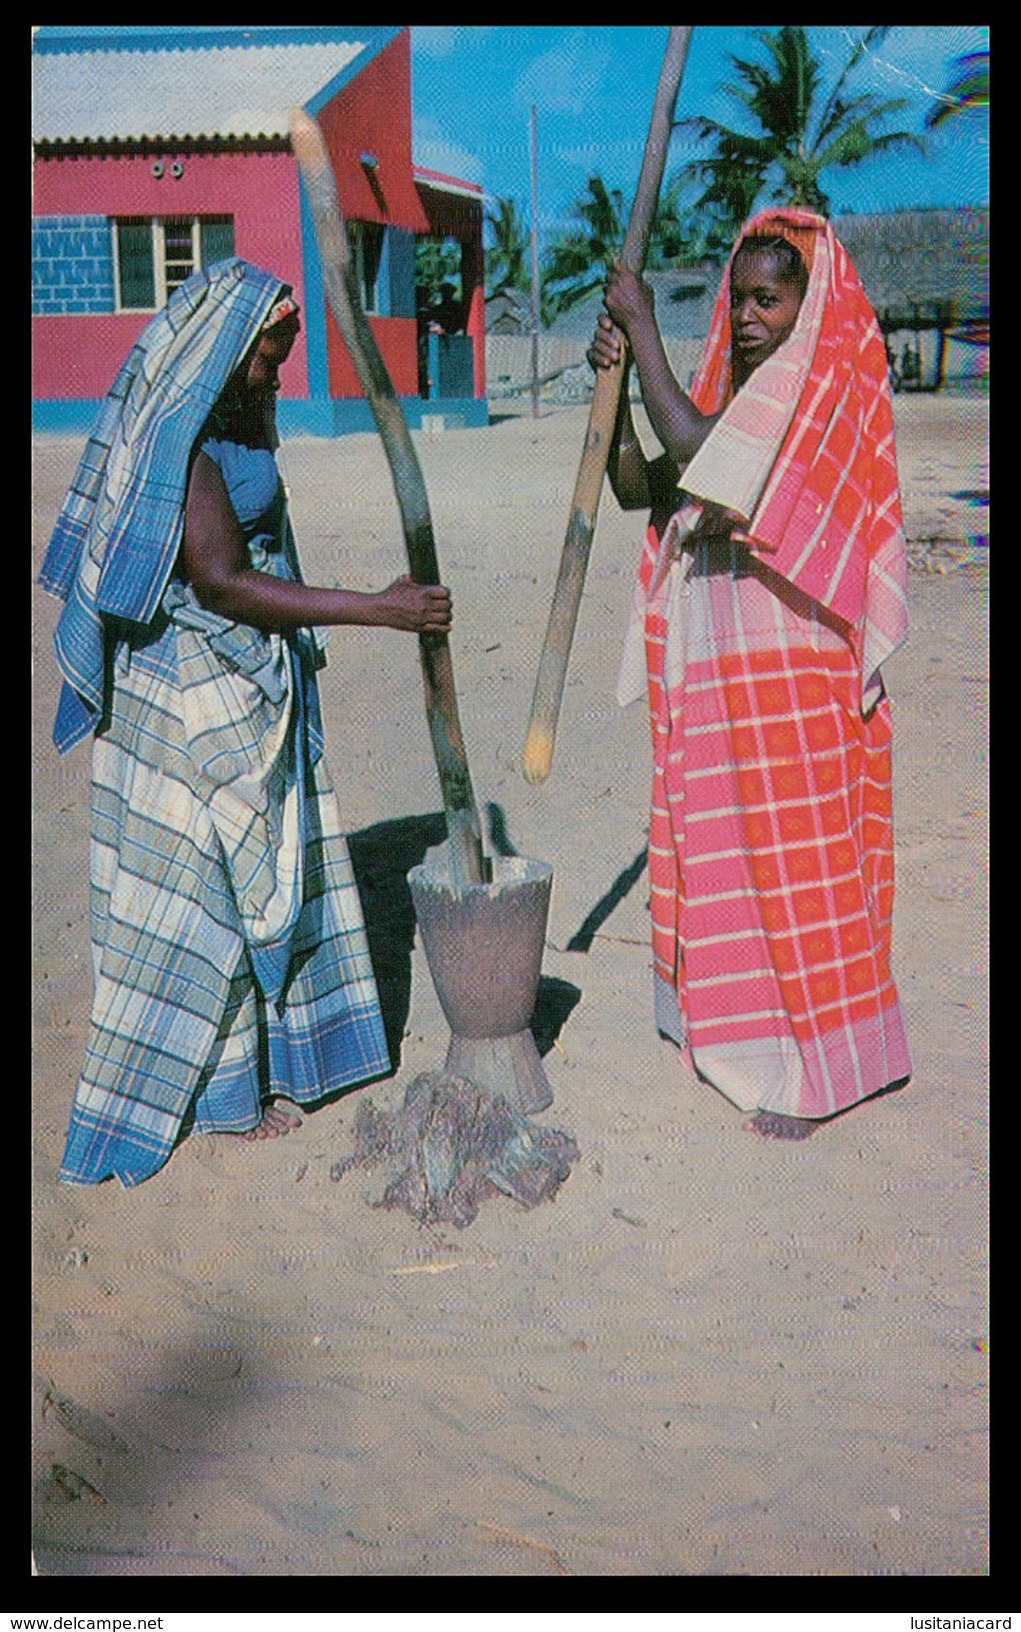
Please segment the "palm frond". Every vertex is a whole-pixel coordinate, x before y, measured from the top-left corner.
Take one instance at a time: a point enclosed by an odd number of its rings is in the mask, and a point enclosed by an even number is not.
[[[811,149],[818,152],[843,129],[859,121],[871,132],[876,126],[898,114],[909,105],[907,98],[897,97],[881,101],[872,93],[865,93],[846,102],[840,102],[835,105],[831,119],[821,127]]]
[[[485,249],[486,286],[490,296],[507,289],[527,290],[530,285],[530,275],[527,264],[528,248],[528,229],[518,212],[516,201],[499,196],[495,201],[495,210],[486,211],[484,219],[492,234],[493,244]]]
[[[855,121],[839,134],[815,159],[820,170],[829,166],[852,167],[879,152],[900,150],[910,147],[924,154],[926,150],[924,140],[912,133],[902,131],[871,135],[864,121]]]
[[[864,54],[883,42],[889,33],[891,25],[878,25],[867,29],[853,48],[849,57],[840,73],[820,116],[820,132],[829,125],[831,105],[842,96],[845,84]]]
[[[754,30],[753,38],[764,50],[765,60],[731,56],[734,76],[722,89],[759,128],[752,136],[707,118],[683,121],[711,150],[703,157],[696,157],[686,166],[685,175],[702,183],[703,190],[695,208],[717,207],[730,215],[749,214],[767,185],[773,197],[827,212],[830,205],[819,174],[828,167],[856,165],[885,150],[912,145],[924,152],[924,144],[908,132],[885,128],[906,105],[904,98],[884,98],[871,91],[852,92],[848,81],[865,57],[889,34],[891,25],[877,25],[859,33],[816,119],[823,79],[821,66],[811,47],[806,28],[786,24],[775,30]]]

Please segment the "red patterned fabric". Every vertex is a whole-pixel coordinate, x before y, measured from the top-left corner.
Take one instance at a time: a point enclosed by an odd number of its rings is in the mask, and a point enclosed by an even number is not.
[[[877,666],[905,633],[904,554],[884,347],[852,266],[825,222],[787,212],[758,218],[746,231],[778,231],[778,222],[815,237],[804,326],[734,399],[730,440],[710,438],[681,480],[698,479],[662,542],[648,530],[636,603],[642,609],[655,765],[649,848],[658,1025],[678,1042],[695,1068],[739,1105],[809,1118],[830,1116],[910,1073],[910,1059],[890,963],[893,874],[890,711]],[[717,411],[729,395],[729,316],[725,285],[693,396],[703,411]],[[728,527],[720,508],[765,480],[757,499]],[[779,410],[775,399],[799,378],[796,398]],[[746,442],[751,478],[733,469]],[[756,423],[767,448],[754,448]]]
[[[772,568],[846,622],[863,668],[863,691],[869,696],[875,671],[907,635],[906,561],[885,343],[856,271],[828,221],[804,211],[776,210],[761,213],[748,223],[734,249],[748,236],[782,235],[795,245],[813,273],[818,249],[827,285],[808,375],[748,534],[754,549],[768,553]],[[702,413],[716,413],[731,399],[729,274],[721,286],[703,360],[690,394]]]

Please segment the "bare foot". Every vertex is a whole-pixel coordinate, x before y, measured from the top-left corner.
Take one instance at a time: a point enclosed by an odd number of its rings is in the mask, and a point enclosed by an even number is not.
[[[301,1119],[292,1111],[286,1107],[286,1102],[277,1102],[267,1106],[261,1121],[256,1127],[238,1136],[249,1142],[259,1141],[284,1136],[293,1129],[301,1126]]]
[[[744,1131],[751,1131],[762,1137],[781,1140],[798,1141],[809,1137],[815,1130],[815,1124],[812,1120],[786,1116],[779,1113],[759,1110],[754,1117],[743,1125]]]

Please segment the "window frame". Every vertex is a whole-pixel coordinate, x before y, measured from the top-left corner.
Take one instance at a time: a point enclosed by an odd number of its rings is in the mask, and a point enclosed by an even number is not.
[[[235,216],[218,213],[207,215],[195,214],[110,216],[112,231],[112,253],[115,313],[156,312],[162,309],[173,289],[195,272],[202,269],[202,223],[216,222],[230,225],[233,237]],[[149,240],[155,304],[151,307],[125,305],[122,298],[120,233],[122,226],[144,224],[149,226]],[[190,227],[190,267],[183,277],[168,281],[166,228],[170,222],[186,224]],[[179,266],[187,264],[178,259],[172,264]]]
[[[360,295],[366,316],[386,316],[383,298],[384,286],[384,267],[386,255],[386,226],[381,223],[358,220],[352,220],[347,223],[349,243]],[[369,233],[378,234],[374,246],[376,258],[371,287],[366,284],[366,240]]]
[[[200,217],[193,215],[154,218],[154,255],[156,262],[156,293],[159,307],[163,306],[173,289],[201,268]],[[171,284],[167,276],[167,243],[166,232],[168,222],[185,224],[190,222],[190,270]],[[175,267],[184,264],[179,260],[174,260]]]

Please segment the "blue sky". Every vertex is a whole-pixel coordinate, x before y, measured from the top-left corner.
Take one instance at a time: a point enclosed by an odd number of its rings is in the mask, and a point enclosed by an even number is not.
[[[536,108],[540,234],[544,238],[560,222],[594,170],[620,189],[629,205],[636,181],[667,35],[666,27],[515,27],[413,26],[411,34],[415,158],[421,163],[479,182],[490,197],[509,196],[530,216],[529,115]],[[835,212],[988,203],[988,113],[976,110],[961,115],[927,136],[928,154],[889,154],[844,172],[830,171],[822,178]],[[990,47],[987,26],[897,27],[855,70],[852,89],[908,98],[892,127],[922,133],[924,112],[947,85],[956,56]],[[733,75],[730,54],[764,61],[764,50],[747,27],[694,27],[676,117],[702,113],[742,128],[742,111],[720,89]],[[809,27],[811,45],[827,70],[824,89],[831,85],[864,28]],[[691,135],[675,131],[665,171],[668,178],[698,149]]]

